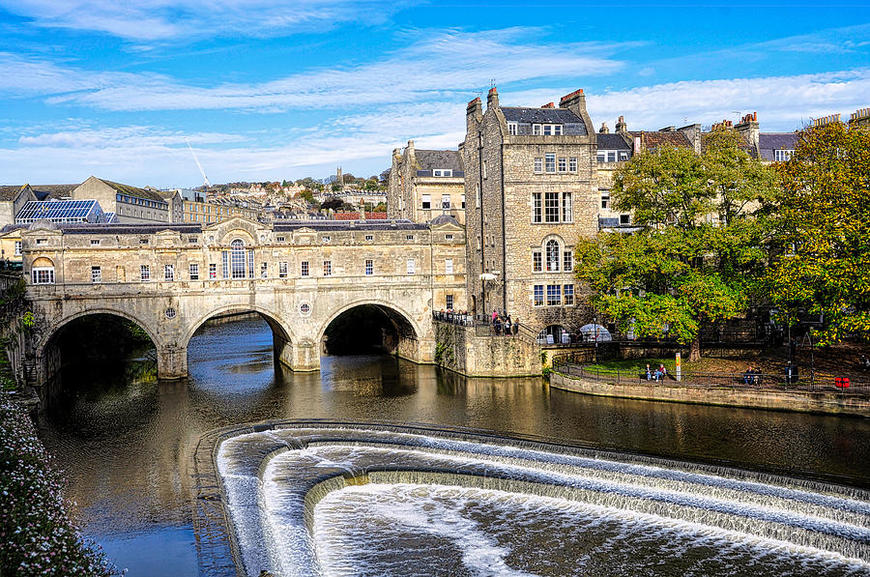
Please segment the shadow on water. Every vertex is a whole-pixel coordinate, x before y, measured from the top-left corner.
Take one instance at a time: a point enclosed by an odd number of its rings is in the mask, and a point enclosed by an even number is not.
[[[469,379],[428,366],[421,366],[384,355],[324,356],[320,373],[295,373],[272,363],[272,332],[264,321],[248,319],[205,327],[192,339],[188,350],[189,380],[159,384],[144,370],[138,378],[136,370],[101,364],[94,365],[103,381],[85,370],[67,377],[63,385],[74,392],[62,406],[41,418],[41,436],[69,477],[68,497],[76,503],[74,512],[85,534],[103,544],[112,559],[132,577],[197,574],[189,498],[191,488],[188,467],[200,435],[213,428],[251,420],[316,418],[355,421],[417,423],[496,430],[688,460],[724,461],[748,468],[770,468],[866,487],[870,485],[870,420],[588,397],[548,388],[541,379]]]

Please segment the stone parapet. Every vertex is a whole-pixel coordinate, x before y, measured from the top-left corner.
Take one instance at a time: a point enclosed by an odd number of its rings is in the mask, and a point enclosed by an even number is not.
[[[870,417],[870,397],[849,395],[830,391],[778,391],[747,389],[725,386],[693,386],[655,383],[617,384],[553,372],[550,376],[550,387],[588,395],[656,401],[673,402],[812,413],[853,415]]]

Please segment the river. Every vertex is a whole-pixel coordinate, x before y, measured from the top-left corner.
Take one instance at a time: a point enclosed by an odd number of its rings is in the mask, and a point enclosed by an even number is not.
[[[196,575],[197,563],[191,519],[189,463],[199,435],[208,430],[229,424],[269,419],[315,418],[459,426],[514,433],[688,461],[719,462],[738,467],[767,470],[867,488],[870,483],[870,419],[589,397],[552,389],[539,379],[466,379],[430,366],[420,366],[387,356],[323,357],[320,373],[295,373],[272,364],[272,334],[264,321],[242,320],[231,323],[207,326],[189,343],[189,380],[166,384],[114,370],[99,379],[66,379],[65,384],[76,396],[40,419],[40,435],[70,480],[67,496],[75,502],[73,513],[85,536],[96,541],[119,568],[127,568],[129,577]]]

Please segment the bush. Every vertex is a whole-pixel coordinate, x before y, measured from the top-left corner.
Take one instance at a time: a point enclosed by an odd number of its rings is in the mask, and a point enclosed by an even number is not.
[[[37,437],[32,421],[20,406],[13,401],[8,393],[0,393],[0,574],[21,576],[66,575],[102,576],[117,575],[97,546],[85,542],[69,518],[62,494],[61,477],[53,466],[49,455]]]

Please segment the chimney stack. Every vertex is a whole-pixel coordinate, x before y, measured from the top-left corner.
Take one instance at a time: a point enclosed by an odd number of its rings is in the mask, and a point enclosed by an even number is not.
[[[488,91],[487,104],[487,109],[494,107],[498,108],[499,104],[497,88],[494,86]]]
[[[555,104],[554,102],[550,102],[546,104],[541,106],[541,108],[555,108]]]
[[[606,123],[607,122],[602,122],[599,132],[601,134],[609,134],[609,129]]]
[[[623,134],[628,132],[627,125],[624,119],[624,116],[620,115],[617,122],[615,126],[617,133]]]
[[[870,108],[863,108],[858,110],[850,115],[849,126],[852,127],[866,127],[870,126]]]
[[[479,123],[483,116],[481,98],[477,97],[468,103],[466,111],[467,130],[471,132],[475,126]]]
[[[733,127],[741,136],[753,149],[758,155],[759,151],[760,131],[758,120],[757,122],[757,112],[752,112],[754,113],[744,115],[739,123]]]

